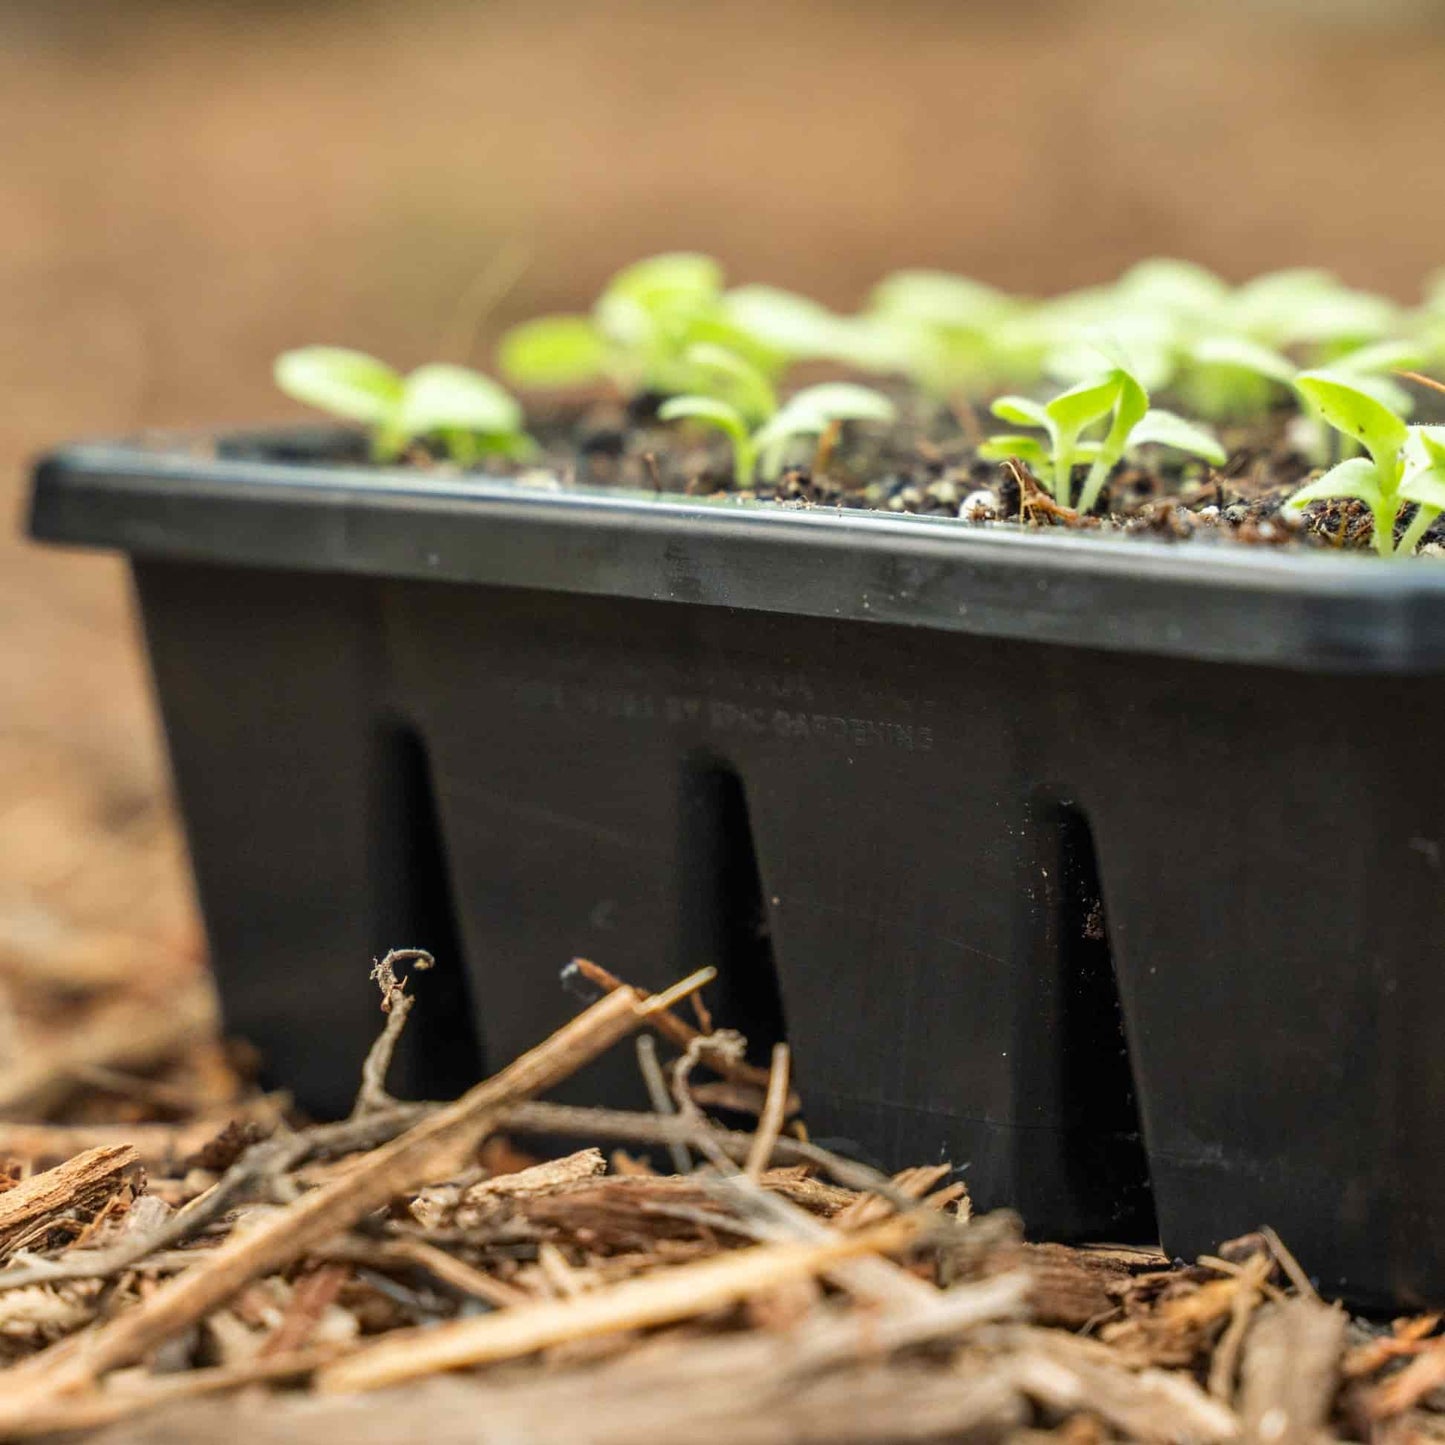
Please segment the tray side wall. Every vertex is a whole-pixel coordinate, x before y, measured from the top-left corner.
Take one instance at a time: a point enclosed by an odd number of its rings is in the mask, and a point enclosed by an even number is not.
[[[1151,1200],[1168,1249],[1187,1256],[1269,1222],[1328,1287],[1355,1299],[1445,1298],[1445,1263],[1433,1224],[1445,1180],[1438,1140],[1445,1054],[1431,1046],[1445,983],[1431,951],[1445,932],[1441,788],[1429,764],[1445,696],[1436,679],[1346,679],[730,610],[523,591],[143,562],[139,584],[224,998],[233,1027],[253,1036],[314,1105],[342,1109],[378,1019],[361,978],[369,958],[398,943],[460,950],[466,965],[427,976],[413,1062],[414,1079],[432,1082],[479,1068],[466,1020],[494,1065],[530,1045],[574,1008],[556,984],[560,964],[581,952],[648,987],[710,962],[724,972],[724,1021],[776,1029],[779,1010],[757,1003],[773,966],[811,1124],[890,1166],[943,1157],[965,1164],[977,1206],[1015,1205],[1038,1235],[1080,1238],[1148,1232]],[[576,1096],[640,1104],[634,1064],[620,1053],[573,1083]],[[421,758],[424,786],[397,780],[401,755]],[[419,795],[434,809],[439,846],[416,821]],[[425,887],[443,858],[446,889]]]

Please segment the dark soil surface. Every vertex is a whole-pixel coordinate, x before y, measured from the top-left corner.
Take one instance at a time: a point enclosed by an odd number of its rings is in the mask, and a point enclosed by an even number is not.
[[[1023,463],[981,461],[976,446],[992,428],[988,417],[963,404],[942,405],[903,395],[894,426],[846,423],[821,439],[810,464],[788,468],[775,483],[741,493],[732,484],[730,449],[720,435],[656,423],[654,401],[558,406],[535,413],[533,430],[542,442],[542,455],[526,464],[491,458],[477,468],[485,475],[508,476],[541,487],[603,487],[675,497],[733,497],[788,506],[855,509],[961,518],[977,525],[1086,530],[1171,541],[1221,539],[1249,545],[1301,548],[1369,549],[1372,521],[1364,504],[1347,500],[1318,503],[1297,514],[1283,504],[1319,467],[1290,440],[1292,411],[1277,412],[1251,425],[1219,429],[1230,456],[1223,468],[1148,447],[1145,462],[1119,467],[1090,515],[1059,505]],[[417,445],[407,461],[426,468],[451,466],[444,459]],[[1444,518],[1427,535],[1422,552],[1445,547]]]

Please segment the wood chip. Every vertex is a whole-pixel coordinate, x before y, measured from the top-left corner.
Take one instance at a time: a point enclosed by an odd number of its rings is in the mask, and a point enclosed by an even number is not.
[[[1388,1420],[1411,1409],[1428,1395],[1445,1385],[1445,1340],[1437,1340],[1421,1352],[1402,1370],[1376,1389],[1366,1400],[1365,1409],[1368,1418],[1377,1421]]]
[[[1022,1390],[1053,1410],[1070,1413],[1083,1412],[1098,1416],[1131,1439],[1161,1443],[1182,1440],[1219,1443],[1239,1436],[1239,1421],[1232,1411],[1212,1399],[1187,1375],[1152,1368],[1134,1372],[1121,1366],[1090,1341],[1055,1332],[1034,1329],[1014,1333],[1015,1349],[1001,1367],[1009,1371]]]
[[[1339,1380],[1347,1319],[1341,1310],[1325,1306],[1311,1295],[1268,1305],[1259,1312],[1245,1342],[1241,1364],[1240,1413],[1245,1439],[1260,1445],[1311,1445],[1329,1418]]]
[[[38,1227],[62,1214],[94,1214],[120,1189],[126,1172],[137,1164],[136,1149],[125,1143],[87,1150],[62,1164],[25,1180],[0,1195],[0,1257],[7,1256],[20,1239],[32,1236]]]

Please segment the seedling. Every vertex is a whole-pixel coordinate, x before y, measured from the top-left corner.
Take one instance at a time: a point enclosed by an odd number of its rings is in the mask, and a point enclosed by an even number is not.
[[[867,371],[905,370],[906,354],[897,337],[870,317],[843,316],[803,296],[771,286],[747,285],[729,290],[723,297],[723,313],[729,323],[758,347],[786,360],[835,361]]]
[[[1427,352],[1418,342],[1392,339],[1378,342],[1349,351],[1333,360],[1327,369],[1335,374],[1347,377],[1361,390],[1404,417],[1410,416],[1414,402],[1409,392],[1392,378],[1392,373],[1408,372],[1427,363]]]
[[[1398,309],[1386,299],[1344,287],[1330,272],[1296,269],[1267,274],[1238,288],[1209,318],[1208,327],[1186,343],[1178,389],[1191,408],[1220,419],[1241,419],[1261,413],[1285,386],[1292,387],[1300,369],[1286,352],[1302,355],[1309,361],[1358,378],[1360,386],[1397,411],[1409,408],[1409,395],[1388,379],[1387,372],[1425,360],[1421,347],[1389,338],[1402,325]]]
[[[1248,282],[1233,292],[1222,314],[1223,329],[1281,351],[1302,346],[1331,361],[1352,350],[1400,332],[1402,319],[1398,306],[1382,297],[1348,288],[1326,270],[1296,268],[1269,273]]]
[[[1288,357],[1261,343],[1236,334],[1209,333],[1183,342],[1174,389],[1190,411],[1220,422],[1237,421],[1264,414],[1277,399],[1290,393],[1299,369]]]
[[[1070,383],[1088,379],[1095,371],[1086,334],[1103,328],[1128,348],[1135,376],[1151,390],[1170,389],[1192,413],[1217,421],[1236,421],[1260,415],[1291,385],[1299,365],[1288,353],[1301,353],[1309,362],[1381,379],[1376,385],[1382,393],[1391,389],[1381,374],[1401,364],[1392,354],[1402,321],[1397,307],[1382,298],[1348,289],[1327,272],[1303,269],[1269,273],[1233,291],[1214,274],[1188,263],[1155,259],[1135,267],[1112,288],[1094,288],[1055,299],[1041,309],[1039,322],[1052,337],[1045,365],[1049,374]],[[1391,405],[1402,405],[1402,393],[1392,390]]]
[[[1405,447],[1405,468],[1401,486],[1401,497],[1416,504],[1416,514],[1402,537],[1399,550],[1406,555],[1413,552],[1434,521],[1445,509],[1445,428],[1437,426],[1418,426],[1412,428]]]
[[[1196,263],[1170,258],[1151,258],[1135,265],[1120,278],[1114,289],[1115,298],[1128,309],[1143,310],[1198,324],[1205,324],[1228,304],[1231,294],[1229,285],[1214,273]]]
[[[874,290],[864,322],[887,365],[903,370],[929,395],[939,399],[989,389],[1002,380],[1028,385],[1037,375],[1043,348],[1025,303],[981,282],[939,271],[906,269],[889,275]]]
[[[678,251],[645,259],[614,275],[587,314],[545,316],[515,328],[502,339],[501,362],[508,376],[528,386],[574,385],[608,378],[626,393],[666,397],[658,413],[664,421],[693,420],[729,437],[737,486],[777,477],[793,443],[850,419],[890,421],[894,405],[876,390],[842,381],[810,386],[780,401],[780,376],[794,360],[841,364],[855,370],[904,372],[934,399],[1033,389],[1045,374],[1060,384],[1051,401],[1010,393],[993,402],[993,414],[1021,429],[988,438],[979,455],[1023,459],[1060,504],[1093,511],[1114,468],[1134,447],[1157,445],[1222,466],[1227,453],[1211,430],[1150,402],[1165,390],[1186,416],[1243,420],[1293,396],[1302,414],[1289,423],[1292,444],[1340,463],[1291,499],[1296,508],[1325,495],[1356,497],[1370,505],[1380,552],[1413,551],[1445,501],[1445,431],[1407,425],[1414,398],[1399,382],[1445,347],[1445,281],[1409,316],[1387,299],[1350,289],[1326,271],[1277,271],[1236,288],[1191,262],[1145,261],[1113,283],[1034,302],[943,271],[905,270],[884,278],[864,315],[846,316],[796,293],[761,284],[726,289],[720,265],[705,254]],[[276,363],[276,381],[289,395],[368,427],[376,459],[394,461],[418,438],[465,466],[490,453],[521,457],[533,448],[516,401],[491,379],[459,366],[428,365],[404,376],[372,357],[340,348],[310,347],[285,354]]]
[[[1171,384],[1187,361],[1187,343],[1212,324],[1229,297],[1229,286],[1211,272],[1191,263],[1161,258],[1142,262],[1123,275],[1115,285],[1086,288],[1051,299],[1038,308],[1037,324],[1047,338],[1046,370],[1056,379],[1075,384],[1098,376],[1098,348],[1091,338],[1104,332],[1128,353],[1131,373],[1147,388],[1155,391]]]
[[[497,359],[504,374],[516,385],[541,388],[582,384],[608,377],[625,391],[676,390],[687,381],[680,361],[687,347],[699,340],[699,326],[716,313],[722,293],[722,271],[717,262],[697,253],[677,252],[656,256],[629,266],[612,278],[588,314],[542,316],[512,329],[502,338]]]
[[[1329,425],[1361,445],[1367,455],[1347,458],[1295,493],[1286,505],[1297,510],[1319,500],[1342,498],[1362,500],[1372,512],[1374,548],[1383,556],[1411,554],[1437,515],[1445,508],[1445,428],[1408,426],[1400,415],[1358,384],[1358,379],[1323,370],[1301,374],[1296,386]],[[1415,514],[1396,543],[1395,532],[1399,515],[1407,502],[1415,505]]]
[[[709,368],[729,380],[735,393],[732,402],[713,395],[683,395],[666,400],[658,411],[662,421],[693,420],[717,428],[727,436],[732,448],[735,486],[743,490],[751,485],[755,472],[772,481],[780,473],[788,444],[801,437],[822,435],[833,423],[849,420],[892,421],[896,410],[887,397],[870,388],[846,382],[823,383],[800,390],[780,406],[768,381],[745,362],[715,347],[698,347],[689,354],[688,361],[701,370]]]
[[[1071,505],[1074,466],[1087,462],[1090,467],[1077,503],[1080,512],[1092,510],[1111,471],[1131,447],[1151,443],[1201,457],[1219,467],[1228,457],[1214,434],[1166,410],[1150,407],[1148,392],[1129,368],[1115,365],[1102,379],[1079,384],[1044,404],[1022,396],[1004,396],[993,403],[992,411],[1004,421],[1044,430],[1048,438],[1047,448],[1036,436],[1011,434],[991,436],[978,453],[990,461],[1017,457],[1025,462],[1061,505]],[[1086,432],[1108,419],[1109,425],[1103,437],[1086,437]]]
[[[274,377],[279,388],[294,399],[370,428],[372,457],[381,463],[396,460],[415,439],[437,438],[453,461],[468,466],[484,455],[526,456],[535,446],[523,429],[522,411],[516,400],[490,378],[462,367],[438,363],[423,366],[405,376],[366,353],[338,347],[312,346],[286,352],[275,362]]]
[[[771,381],[793,360],[823,359],[871,370],[887,369],[896,359],[881,336],[857,319],[840,316],[811,300],[772,286],[745,286],[724,292],[722,268],[710,258],[693,253],[669,253],[641,261],[611,279],[588,315],[548,315],[516,326],[502,338],[498,354],[501,370],[515,385],[539,388],[574,386],[608,379],[625,393],[709,394],[709,372],[698,373],[687,357],[699,345],[722,347],[740,357]]]
[[[726,403],[741,416],[748,425],[756,427],[776,414],[780,404],[776,390],[768,378],[760,369],[721,346],[704,343],[690,348],[685,358],[690,373],[698,383],[697,393]]]

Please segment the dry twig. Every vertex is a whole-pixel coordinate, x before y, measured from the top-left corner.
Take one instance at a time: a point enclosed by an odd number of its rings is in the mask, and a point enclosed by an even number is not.
[[[763,1109],[755,1136],[745,1164],[745,1173],[752,1179],[758,1179],[770,1162],[786,1116],[790,1079],[790,1054],[786,1043],[779,1043],[774,1046],[768,1086]]]
[[[852,1236],[839,1236],[815,1243],[787,1243],[756,1246],[569,1299],[548,1301],[384,1341],[323,1372],[316,1383],[324,1392],[375,1389],[446,1370],[522,1356],[555,1344],[621,1331],[651,1327],[696,1316],[795,1280],[815,1276],[853,1256],[897,1251],[918,1235],[916,1220],[897,1219]]]
[[[392,949],[372,968],[371,979],[379,985],[382,996],[381,1009],[387,1016],[386,1025],[372,1046],[363,1065],[361,1083],[353,1111],[353,1118],[394,1106],[396,1102],[386,1091],[385,1082],[396,1048],[415,1002],[414,996],[405,993],[406,977],[398,978],[395,971],[396,964],[410,962],[417,971],[429,970],[435,965],[432,955],[421,948]]]
[[[705,1041],[716,1038],[716,1034],[704,1034],[669,1012],[658,1014],[654,1021],[657,1031],[684,1052],[696,1044],[701,1044],[700,1060],[724,1078],[765,1089],[769,1082],[769,1073]],[[576,957],[570,966],[600,990],[611,990],[621,985],[618,978],[591,960]],[[796,1112],[801,1104],[795,1095],[789,1095],[788,1113]]]
[[[0,1402],[0,1430],[47,1401],[85,1387],[106,1371],[129,1362],[218,1306],[250,1280],[279,1269],[410,1187],[454,1171],[494,1125],[502,1105],[550,1086],[639,1026],[655,1009],[638,991],[624,987],[613,991],[536,1048],[456,1101],[428,1116],[388,1144],[377,1149],[343,1178],[306,1194],[253,1229],[226,1242],[191,1271],[176,1278],[126,1313],[118,1316]]]

